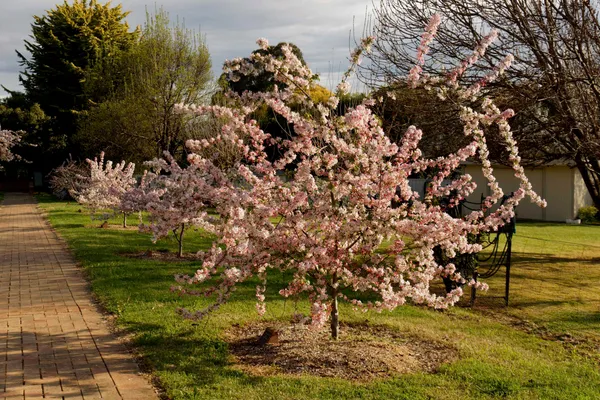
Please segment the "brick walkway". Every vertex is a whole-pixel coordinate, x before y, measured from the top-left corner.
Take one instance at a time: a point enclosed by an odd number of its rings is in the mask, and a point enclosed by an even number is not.
[[[84,278],[61,241],[45,222],[30,195],[9,193],[0,207],[0,399],[157,399],[156,394],[144,377],[139,375],[139,369],[126,350],[108,331],[102,317],[91,302]]]

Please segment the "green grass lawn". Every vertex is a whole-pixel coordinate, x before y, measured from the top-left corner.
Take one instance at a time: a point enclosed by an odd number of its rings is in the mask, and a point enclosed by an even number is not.
[[[600,288],[599,245],[600,226],[589,227],[530,224],[520,225],[515,240],[511,306],[505,309],[491,300],[502,284],[502,277],[491,278],[491,293],[481,295],[481,304],[472,309],[456,307],[446,313],[410,306],[402,307],[391,313],[360,313],[342,305],[341,318],[343,322],[383,325],[402,332],[405,336],[422,338],[444,343],[457,349],[460,356],[458,360],[443,366],[437,374],[418,373],[360,383],[330,378],[281,375],[266,377],[251,376],[237,369],[232,363],[223,334],[232,324],[260,320],[255,311],[254,282],[242,285],[227,305],[199,323],[182,320],[174,311],[179,307],[200,308],[208,304],[210,299],[180,297],[170,292],[174,273],[192,273],[196,267],[193,262],[168,263],[127,257],[122,253],[158,249],[176,250],[175,241],[163,241],[153,245],[148,235],[118,228],[119,219],[112,221],[114,229],[98,229],[99,221],[93,221],[74,203],[57,202],[48,196],[38,196],[41,207],[48,212],[51,223],[67,241],[89,278],[94,293],[108,312],[115,315],[117,326],[130,334],[133,345],[163,387],[168,398],[181,399],[485,399],[505,398],[526,399],[597,399],[600,395],[600,372],[597,359],[576,346],[542,338],[539,334],[518,328],[511,321],[521,317],[557,333],[567,331],[593,345],[600,329],[599,302]],[[296,305],[279,297],[277,285],[283,285],[284,276],[270,280],[272,285],[267,294],[267,320],[289,321]],[[184,248],[188,250],[199,250],[210,245],[210,240],[199,233],[190,233]],[[308,312],[308,304],[301,302],[297,305],[303,312]],[[557,240],[584,245],[567,245]]]
[[[539,223],[525,223],[517,225],[517,232],[514,239],[511,280],[510,307],[503,312],[517,318],[534,322],[548,329],[557,335],[568,334],[600,343],[600,226],[593,225],[570,226],[563,224]],[[487,296],[501,295],[504,285],[504,270],[487,281],[491,288]]]

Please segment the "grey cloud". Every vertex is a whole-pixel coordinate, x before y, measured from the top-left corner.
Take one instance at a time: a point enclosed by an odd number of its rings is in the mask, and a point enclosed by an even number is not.
[[[280,0],[170,0],[163,3],[173,20],[176,16],[189,28],[198,30],[205,35],[211,53],[214,73],[218,76],[224,59],[247,56],[256,47],[255,40],[259,37],[265,37],[273,44],[283,41],[293,42],[301,48],[305,59],[314,71],[321,73],[330,82],[346,68],[349,51],[349,33],[352,28],[354,17],[357,31],[361,33],[366,7],[371,4],[371,0],[300,0],[296,1]],[[0,64],[0,82],[13,89],[18,88],[17,73],[19,69],[15,49],[23,50],[23,41],[29,34],[33,15],[40,15],[55,5],[59,0],[21,0],[16,2],[0,0],[0,58],[6,64]],[[127,20],[131,26],[142,25],[145,19],[146,1],[134,0],[122,0],[123,8],[132,11]],[[147,10],[154,11],[154,4],[150,3]],[[330,83],[321,78],[323,84]]]

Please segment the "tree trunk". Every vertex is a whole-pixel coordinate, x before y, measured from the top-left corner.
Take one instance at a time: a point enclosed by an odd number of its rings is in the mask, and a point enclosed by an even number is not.
[[[332,304],[331,321],[331,334],[333,339],[337,340],[339,337],[339,317],[338,304],[337,293],[333,300]]]
[[[183,240],[185,225],[183,222],[181,225],[181,231],[178,240],[179,248],[178,252],[178,256],[181,258],[183,254]]]
[[[339,337],[339,321],[338,298],[338,292],[337,288],[332,288],[332,295],[333,299],[332,303],[331,320],[331,335],[333,339],[337,340]],[[335,285],[336,279],[334,276],[333,282]]]
[[[123,213],[123,228],[127,228],[127,217],[126,213]]]

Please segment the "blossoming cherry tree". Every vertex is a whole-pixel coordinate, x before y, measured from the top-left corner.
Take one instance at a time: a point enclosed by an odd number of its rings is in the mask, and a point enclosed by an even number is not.
[[[89,159],[86,160],[90,168],[90,175],[82,178],[82,186],[78,192],[74,194],[77,201],[90,209],[92,213],[102,210],[120,211],[121,198],[124,193],[134,186],[135,182],[133,176],[135,168],[135,164],[131,163],[126,164],[125,161],[114,165],[112,161],[105,161],[103,151],[99,158]],[[123,212],[123,227],[127,227],[127,213]]]
[[[193,275],[178,275],[176,291],[193,295],[217,295],[216,301],[204,310],[179,310],[186,318],[201,318],[227,301],[237,284],[256,277],[259,283],[256,288],[257,308],[260,314],[265,312],[265,292],[270,272],[274,270],[291,272],[291,278],[279,292],[284,297],[306,295],[312,304],[312,325],[322,327],[329,319],[332,338],[339,336],[339,301],[346,301],[363,310],[392,310],[408,301],[436,308],[445,308],[455,303],[463,293],[459,286],[445,295],[430,291],[431,281],[443,277],[465,282],[452,263],[439,265],[434,256],[434,248],[441,249],[448,257],[481,251],[481,245],[469,243],[468,236],[503,226],[514,214],[514,207],[526,196],[543,206],[543,201],[533,191],[519,163],[518,153],[507,120],[513,112],[499,110],[490,99],[482,99],[482,108],[479,112],[465,106],[461,114],[465,135],[471,138],[470,143],[453,154],[437,159],[424,158],[418,146],[423,132],[410,126],[399,143],[393,143],[385,134],[378,119],[368,107],[375,103],[371,98],[340,116],[335,113],[339,99],[334,95],[326,105],[314,104],[308,95],[313,75],[285,45],[282,58],[252,54],[252,63],[239,59],[226,63],[225,70],[235,80],[236,74],[253,75],[257,67],[272,72],[276,81],[285,83],[285,88],[259,93],[227,94],[236,107],[180,105],[177,111],[196,116],[213,114],[225,121],[217,140],[236,144],[244,155],[235,174],[225,174],[200,155],[211,143],[189,140],[189,162],[199,168],[214,183],[203,186],[219,218],[205,219],[203,227],[217,238],[209,250],[200,254],[202,265]],[[451,201],[457,202],[474,192],[476,185],[468,174],[458,177],[448,186],[441,185],[462,162],[473,157],[478,158],[492,192],[484,201],[484,208],[460,218],[452,218],[435,200],[455,194]],[[492,125],[502,133],[516,175],[522,186],[509,201],[491,211],[503,196],[488,159],[485,130]],[[416,67],[407,78],[413,86],[425,85],[439,91],[440,98],[472,98],[481,95],[478,88],[459,86],[458,81],[465,68],[451,72],[447,81],[437,82],[421,75],[421,64],[440,21],[436,16],[429,25],[419,48]],[[266,105],[294,126],[295,136],[276,142],[283,157],[270,161],[265,149],[275,142],[252,117],[254,111]],[[433,174],[432,185],[423,199],[409,187],[409,175],[420,172]],[[374,38],[366,38],[352,55],[352,70],[364,51],[368,50]],[[213,279],[206,290],[190,290],[188,286]],[[338,87],[338,93],[348,90],[348,73]],[[475,57],[485,52],[486,42],[477,47]],[[266,40],[260,38],[258,45],[267,46]],[[482,288],[486,284],[471,281]]]
[[[21,141],[20,136],[16,133],[12,131],[8,130],[0,130],[0,161],[4,161],[6,162],[11,161],[19,157],[13,153],[11,149]]]
[[[166,153],[165,158],[158,159],[145,163],[152,169],[144,174],[139,186],[133,188],[123,195],[121,208],[125,211],[144,211],[148,213],[150,220],[148,225],[140,225],[141,230],[153,232],[153,241],[173,234],[179,245],[178,254],[181,258],[183,254],[183,242],[186,229],[194,227],[199,228],[204,227],[205,222],[208,218],[207,209],[210,204],[210,194],[214,186],[209,174],[203,169],[213,167],[212,164],[198,162],[183,169],[172,156]]]

